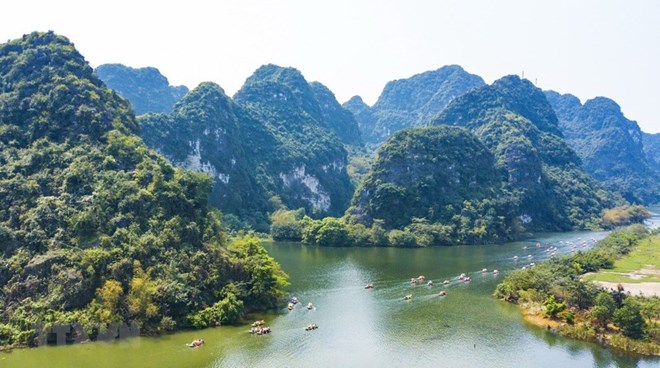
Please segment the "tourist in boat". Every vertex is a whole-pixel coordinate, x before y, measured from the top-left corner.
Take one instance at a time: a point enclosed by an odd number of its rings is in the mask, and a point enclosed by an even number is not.
[[[291,298],[291,303],[293,304],[297,304],[298,302],[298,298],[294,296],[294,297]]]
[[[433,286],[433,282],[434,281],[430,280],[427,282],[427,286]]]
[[[483,268],[481,272],[484,273],[488,272],[487,271],[487,268]]]
[[[308,302],[307,309],[310,310],[314,308],[314,305],[310,302],[309,304]]]
[[[410,283],[414,285],[416,285],[418,282],[419,281],[415,278],[411,278]]]
[[[443,284],[446,285],[450,284],[450,281],[449,280],[445,280],[444,279]]]
[[[291,311],[293,309],[294,305],[293,303],[289,303],[287,307],[289,311],[290,310]]]
[[[413,295],[409,294],[405,296],[404,295],[404,300],[409,300],[413,297],[411,296]]]
[[[365,289],[370,289],[374,288],[374,287],[373,283],[368,283],[365,287]]]
[[[204,340],[202,339],[196,339],[192,341],[188,346],[192,348],[202,346],[204,345]]]
[[[440,296],[445,296],[447,295],[446,291],[442,290],[444,291],[442,291],[437,295]]]

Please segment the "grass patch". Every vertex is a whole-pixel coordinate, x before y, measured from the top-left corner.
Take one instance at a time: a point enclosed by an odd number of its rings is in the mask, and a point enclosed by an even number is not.
[[[640,241],[638,246],[631,252],[614,263],[614,269],[602,270],[597,273],[584,276],[586,280],[624,283],[660,282],[660,236],[656,235]]]

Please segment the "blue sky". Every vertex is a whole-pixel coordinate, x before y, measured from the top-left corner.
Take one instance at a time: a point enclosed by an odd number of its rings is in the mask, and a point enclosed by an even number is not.
[[[71,1],[20,0],[3,5],[3,19],[0,25],[0,40],[10,40],[35,30],[52,30],[70,38],[93,66],[116,61],[133,67],[156,66],[174,84],[184,84],[191,88],[203,81],[214,81],[232,95],[258,66],[268,63],[297,67],[309,81],[316,80],[328,86],[342,103],[353,95],[361,95],[368,104],[374,103],[386,82],[450,64],[457,64],[490,82],[504,75],[523,73],[540,87],[577,95],[582,101],[597,96],[607,96],[618,102],[627,117],[637,121],[645,132],[660,132],[660,114],[657,107],[660,102],[660,1],[572,0],[533,1],[525,0],[436,0],[380,1],[358,0],[312,1],[308,0],[154,1]]]

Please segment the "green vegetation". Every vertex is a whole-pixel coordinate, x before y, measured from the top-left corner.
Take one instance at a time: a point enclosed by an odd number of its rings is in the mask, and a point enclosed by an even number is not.
[[[651,217],[651,213],[647,209],[642,206],[636,205],[631,206],[626,206],[613,208],[605,211],[602,218],[603,220],[603,226],[607,228],[613,228],[621,226],[630,225],[636,223],[641,223],[645,220]]]
[[[286,285],[286,276],[254,238],[230,242],[221,230],[220,214],[209,209],[207,203],[212,181],[208,176],[174,167],[136,137],[137,123],[127,102],[105,87],[82,57],[67,39],[49,32],[32,34],[0,46],[0,201],[4,205],[0,210],[0,341],[3,345],[32,345],[36,324],[80,323],[92,338],[105,331],[109,323],[135,321],[146,334],[178,328],[236,322],[242,312],[273,307],[282,295],[280,289]]]
[[[108,87],[114,90],[130,102],[136,114],[155,113],[167,113],[171,111],[175,103],[183,97],[188,92],[188,88],[184,86],[170,86],[167,78],[160,73],[158,69],[152,67],[138,68],[133,68],[120,64],[104,64],[95,69],[95,73]]]
[[[562,95],[549,90],[546,95],[556,112],[559,119],[559,125],[567,142],[575,151],[581,159],[583,168],[596,179],[602,182],[604,187],[609,190],[619,192],[628,202],[635,203],[652,204],[660,201],[660,175],[649,166],[654,163],[652,154],[647,156],[644,151],[646,144],[652,150],[653,139],[642,138],[642,133],[637,123],[626,118],[617,104],[608,98],[598,97],[581,104],[580,100],[570,94]]]
[[[646,159],[650,167],[658,173],[660,173],[660,133],[651,134],[642,132],[643,150],[646,156]]]
[[[515,213],[525,219],[522,224],[525,231],[560,231],[576,228],[597,228],[600,224],[601,211],[605,208],[613,207],[618,199],[601,189],[595,181],[580,168],[580,162],[574,151],[562,140],[555,114],[543,93],[530,82],[514,76],[507,76],[496,81],[491,85],[475,89],[456,99],[434,119],[433,125],[453,125],[467,128],[477,136],[494,155],[497,168],[504,171],[506,176],[502,184],[502,190],[509,194],[509,202],[513,204]]]
[[[331,91],[318,82],[308,83],[298,70],[267,65],[260,68],[249,78],[233,100],[215,83],[202,83],[177,103],[171,114],[150,114],[141,116],[142,136],[147,144],[162,153],[176,165],[210,174],[214,180],[210,202],[228,215],[226,224],[236,230],[247,228],[267,233],[269,225],[268,214],[283,208],[304,208],[307,213],[316,217],[342,214],[348,205],[354,187],[347,173],[347,152],[343,144],[359,146],[361,141],[357,124],[353,116],[339,105]]]
[[[496,288],[495,297],[519,304],[527,311],[538,310],[540,305],[545,316],[551,319],[564,321],[568,324],[557,327],[559,332],[568,336],[584,339],[604,341],[616,347],[641,354],[660,355],[660,335],[658,331],[658,317],[660,317],[660,297],[634,297],[624,292],[623,288],[610,291],[604,291],[591,283],[583,281],[582,274],[603,269],[611,269],[615,261],[631,252],[635,252],[651,239],[653,244],[659,240],[658,235],[652,236],[646,228],[640,225],[635,225],[628,228],[613,232],[591,250],[553,259],[526,270],[518,270],[507,276]]]
[[[433,71],[429,71],[415,75],[409,78],[391,81],[384,88],[377,102],[370,108],[358,97],[347,102],[344,107],[353,112],[359,124],[362,137],[367,146],[373,150],[385,141],[391,135],[402,129],[427,125],[433,116],[443,109],[455,98],[465,93],[471,89],[483,86],[484,82],[481,77],[468,73],[459,66],[455,65],[449,65]]]
[[[259,231],[266,232],[269,226],[267,212],[274,210],[269,202],[270,195],[267,186],[272,177],[264,178],[263,156],[256,156],[247,152],[256,153],[254,147],[258,147],[262,150],[275,149],[276,141],[263,128],[259,129],[260,123],[250,120],[245,112],[230,99],[219,86],[213,83],[202,83],[179,101],[171,114],[149,114],[140,116],[141,134],[146,144],[164,154],[174,164],[192,170],[208,173],[213,177],[214,182],[210,197],[210,204],[221,209],[224,213],[237,217],[238,221],[226,221],[226,225],[239,229],[246,227]]]
[[[464,129],[444,126],[412,129],[396,132],[379,151],[373,167],[355,194],[347,222],[371,226],[375,219],[383,221],[382,226],[388,229],[406,229],[415,235],[425,233],[434,239],[430,243],[442,244],[461,243],[480,243],[494,241],[503,241],[517,235],[518,219],[510,210],[507,195],[500,190],[502,173],[496,169],[493,156],[481,142]]]
[[[586,275],[584,279],[595,281],[601,281],[617,283],[631,283],[654,282],[660,282],[660,236],[651,236],[644,240],[639,242],[636,248],[631,252],[625,256],[615,261],[612,268],[607,270],[602,270],[594,274]]]

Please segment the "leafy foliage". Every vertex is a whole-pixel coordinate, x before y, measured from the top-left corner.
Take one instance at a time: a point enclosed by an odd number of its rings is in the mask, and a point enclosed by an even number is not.
[[[601,189],[596,182],[580,169],[580,162],[575,153],[563,142],[556,115],[542,92],[528,81],[514,76],[507,76],[496,81],[491,85],[475,89],[456,99],[436,117],[432,125],[453,125],[467,127],[482,141],[495,156],[497,167],[506,170],[507,176],[502,189],[509,193],[513,207],[522,220],[523,227],[528,231],[561,230],[598,226],[602,209],[612,206],[616,198]]]
[[[482,143],[464,129],[444,126],[412,129],[398,132],[378,151],[376,160],[371,171],[358,189],[349,212],[352,221],[370,226],[374,219],[382,219],[386,228],[402,228],[411,224],[411,229],[419,233],[434,232],[430,225],[451,227],[448,236],[456,242],[472,242],[491,241],[500,236],[509,236],[505,229],[514,227],[514,218],[497,216],[508,212],[507,203],[493,198],[505,198],[504,193],[500,189],[503,174],[495,167],[494,157]],[[413,225],[415,217],[424,220]]]
[[[635,223],[641,223],[647,218],[651,217],[651,213],[647,209],[642,206],[636,205],[631,206],[617,207],[605,211],[603,215],[603,225],[608,228],[613,228],[613,227],[629,225]]]
[[[236,293],[236,305],[243,303],[245,310],[261,309],[275,304],[286,277],[275,262],[256,244],[252,245],[253,252],[227,249],[228,241],[221,229],[219,214],[209,209],[207,203],[212,181],[208,176],[173,167],[162,156],[151,150],[134,134],[137,124],[126,101],[104,86],[68,40],[52,33],[34,33],[0,46],[0,159],[0,238],[0,339],[7,343],[30,344],[36,322],[57,323],[79,322],[92,337],[103,331],[109,322],[134,320],[147,332],[190,326],[187,315],[213,306],[228,295],[221,292],[231,283],[257,285],[247,293]],[[242,271],[248,263],[258,269],[247,273]],[[222,304],[218,307],[227,315],[234,315]]]
[[[298,70],[269,64],[256,70],[234,97],[234,101],[246,110],[255,121],[261,122],[262,126],[275,140],[275,146],[259,146],[257,141],[248,140],[255,151],[246,153],[264,164],[265,181],[270,183],[269,189],[272,194],[280,197],[284,205],[289,208],[304,208],[308,213],[318,215],[337,215],[345,211],[354,189],[346,172],[347,154],[341,139],[349,143],[359,142],[359,137],[345,135],[351,131],[357,132],[356,122],[343,111],[327,88],[319,84],[310,85]]]
[[[268,170],[263,165],[263,157],[247,154],[254,151],[251,147],[261,147],[260,149],[275,149],[276,143],[274,138],[263,129],[256,129],[260,123],[249,120],[246,113],[229,98],[219,86],[213,83],[202,83],[178,102],[171,114],[148,114],[140,117],[141,134],[146,143],[168,157],[173,164],[193,170],[207,173],[213,177],[214,182],[210,197],[210,203],[227,213],[235,215],[247,222],[254,230],[267,231],[268,225],[266,213],[272,209],[268,201],[268,187],[272,177],[266,179],[258,173]]]
[[[526,270],[518,270],[507,276],[497,287],[494,296],[511,302],[524,303],[537,303],[543,299],[546,316],[553,318],[565,318],[565,314],[559,313],[565,308],[575,312],[571,319],[575,319],[577,315],[588,315],[595,326],[606,331],[609,323],[615,323],[625,337],[636,339],[644,339],[653,330],[654,320],[658,315],[658,305],[657,298],[632,297],[623,292],[622,288],[608,292],[582,280],[581,276],[587,272],[593,272],[603,268],[611,268],[614,260],[626,254],[641,241],[649,236],[648,230],[643,225],[635,225],[613,232],[588,251],[555,258]],[[578,337],[593,338],[592,334],[577,334],[577,330],[568,328],[567,333]],[[657,337],[649,341],[657,351]],[[630,348],[637,345],[630,343]],[[620,347],[626,341],[621,341]]]

